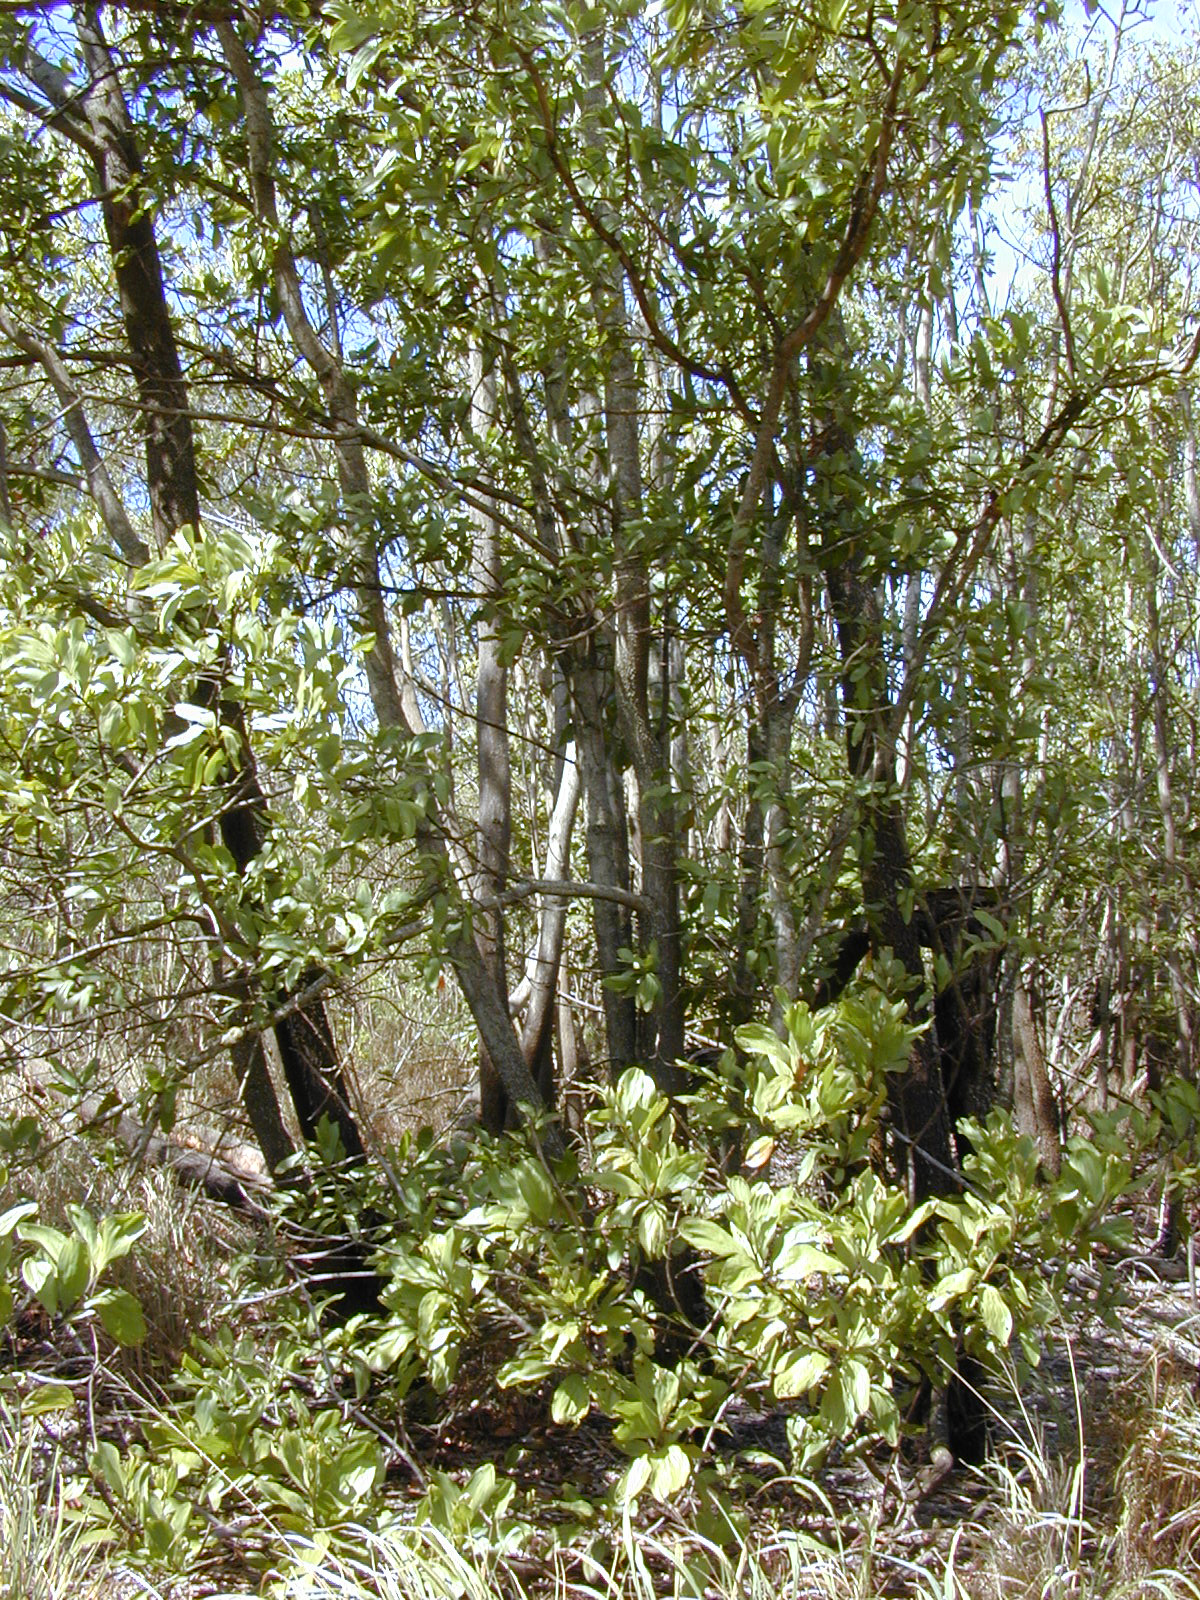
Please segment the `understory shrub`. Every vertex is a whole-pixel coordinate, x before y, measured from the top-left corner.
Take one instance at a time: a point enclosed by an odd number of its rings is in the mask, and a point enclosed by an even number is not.
[[[844,1455],[899,1443],[917,1386],[942,1384],[965,1352],[986,1372],[1013,1358],[1036,1364],[1043,1332],[1057,1317],[1068,1264],[1096,1263],[1097,1305],[1105,1299],[1105,1251],[1126,1237],[1111,1205],[1131,1184],[1131,1155],[1116,1125],[1069,1143],[1058,1179],[1042,1183],[1033,1146],[1001,1114],[967,1126],[963,1192],[912,1207],[903,1188],[877,1170],[887,1141],[887,1074],[904,1069],[914,1036],[902,1004],[867,986],[818,1013],[792,1005],[783,1038],[755,1025],[677,1111],[636,1068],[594,1094],[584,1148],[552,1163],[529,1133],[438,1142],[428,1132],[408,1138],[376,1169],[348,1173],[331,1163],[324,1182],[288,1198],[314,1228],[351,1230],[370,1217],[382,1288],[380,1313],[332,1323],[304,1300],[281,1298],[258,1327],[196,1343],[179,1374],[174,1401],[127,1450],[101,1443],[91,1458],[109,1504],[121,1504],[160,1560],[204,1543],[209,1524],[247,1526],[258,1516],[290,1534],[385,1522],[387,1470],[417,1471],[406,1430],[486,1406],[535,1405],[551,1428],[596,1427],[625,1463],[600,1502],[564,1486],[555,1518],[535,1515],[527,1493],[488,1460],[465,1485],[443,1471],[427,1474],[415,1518],[456,1543],[491,1548],[570,1540],[649,1499],[687,1499],[694,1527],[719,1544],[739,1534],[729,1483],[749,1468],[721,1445],[732,1417],[746,1411],[783,1413],[791,1457],[766,1471],[814,1474],[835,1443]],[[746,1176],[725,1174],[720,1156],[731,1127],[747,1139]]]

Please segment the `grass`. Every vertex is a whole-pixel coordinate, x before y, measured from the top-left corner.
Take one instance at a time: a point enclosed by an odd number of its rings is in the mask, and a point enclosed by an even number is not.
[[[1193,1593],[1200,1593],[1200,1402],[1195,1371],[1184,1371],[1174,1360],[1158,1353],[1148,1366],[1128,1419],[1129,1442],[1116,1484],[1120,1508],[1119,1539],[1121,1560],[1128,1572],[1152,1574],[1165,1568],[1187,1576]]]
[[[57,1450],[49,1440],[40,1441],[32,1430],[0,1406],[0,1600],[99,1600],[104,1591],[95,1569],[97,1553],[88,1540],[85,1527],[68,1517]]]

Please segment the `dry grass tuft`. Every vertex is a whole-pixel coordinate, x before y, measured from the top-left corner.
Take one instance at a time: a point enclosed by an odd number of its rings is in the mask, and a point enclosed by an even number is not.
[[[0,1600],[100,1600],[107,1592],[106,1579],[100,1574],[96,1550],[89,1545],[83,1525],[68,1520],[57,1453],[51,1443],[40,1444],[34,1433],[0,1405]]]
[[[1127,1450],[1116,1480],[1120,1506],[1119,1534],[1123,1566],[1132,1578],[1169,1568],[1200,1591],[1200,1395],[1195,1371],[1184,1371],[1170,1358],[1158,1354],[1148,1366],[1139,1403],[1135,1403],[1126,1423]]]

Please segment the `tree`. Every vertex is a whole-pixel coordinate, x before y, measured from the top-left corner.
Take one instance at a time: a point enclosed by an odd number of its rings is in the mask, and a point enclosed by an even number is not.
[[[1107,620],[1110,596],[1072,567],[1068,518],[1096,515],[1129,438],[1185,453],[1191,422],[1158,400],[1194,366],[1188,219],[1166,221],[1179,167],[1153,191],[1110,193],[1109,152],[1143,138],[1114,44],[1105,89],[1078,114],[1052,100],[1080,69],[1046,51],[1054,13],[1012,5],[677,6],[654,16],[617,2],[596,8],[371,9],[311,17],[184,14],[169,5],[11,11],[2,29],[8,214],[28,223],[7,237],[7,558],[22,592],[9,613],[7,813],[14,819],[13,905],[44,878],[43,925],[18,938],[5,1003],[16,1022],[44,1030],[129,1000],[125,952],[158,939],[162,968],[138,981],[161,1106],[231,1029],[247,1111],[269,1162],[290,1149],[260,1039],[273,1026],[303,1136],[329,1114],[348,1154],[362,1147],[325,1008],[337,987],[400,960],[451,967],[479,1034],[484,1122],[554,1105],[551,1016],[562,967],[585,968],[604,1024],[593,1053],[614,1073],[643,1062],[670,1094],[694,1087],[685,1059],[696,1034],[728,1045],[738,1025],[866,951],[904,987],[914,1022],[934,1021],[891,1086],[894,1154],[917,1200],[958,1186],[957,1116],[987,1103],[994,947],[1028,948],[1064,842],[1083,836],[1105,782],[1138,786],[1064,738],[1089,795],[1054,791],[1054,691],[1042,658],[1064,656],[1057,574],[1070,574],[1072,605]],[[1172,758],[1171,638],[1163,623],[1164,500],[1136,536],[1154,705],[1128,735],[1152,746],[1171,905],[1187,904],[1183,777]],[[1007,310],[995,305],[983,238],[1000,190],[998,113],[1017,89],[1011,148],[1037,172],[1042,260]],[[1181,912],[1154,910],[1154,922],[1185,1065],[1194,1022]],[[1145,206],[1162,221],[1119,287],[1089,268]],[[1030,971],[1007,967],[1030,1101],[1042,1100]],[[590,908],[590,947],[567,949],[567,904]],[[1061,126],[1073,169],[1056,181],[1052,139]]]

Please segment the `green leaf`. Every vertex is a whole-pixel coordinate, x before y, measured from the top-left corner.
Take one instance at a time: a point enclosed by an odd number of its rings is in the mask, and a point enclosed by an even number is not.
[[[61,1311],[69,1313],[84,1295],[91,1277],[91,1262],[86,1244],[81,1238],[76,1237],[65,1239],[59,1251],[56,1269],[58,1284],[58,1301]]]
[[[680,1444],[672,1444],[663,1451],[649,1458],[652,1464],[648,1484],[650,1491],[660,1500],[668,1500],[678,1493],[689,1481],[691,1474],[691,1460],[686,1450]]]
[[[979,1299],[981,1315],[986,1326],[1000,1345],[1006,1347],[1011,1339],[1013,1330],[1013,1317],[1003,1298],[993,1285],[986,1284],[981,1287]]]
[[[63,1384],[51,1383],[37,1387],[23,1397],[21,1404],[21,1413],[26,1416],[37,1416],[48,1413],[73,1410],[75,1403],[75,1396],[69,1388]]]
[[[551,1413],[554,1422],[560,1425],[574,1426],[587,1415],[591,1405],[591,1392],[583,1374],[571,1373],[558,1385],[552,1398]]]
[[[844,1264],[830,1253],[805,1242],[797,1241],[786,1245],[772,1263],[773,1274],[784,1282],[803,1282],[819,1273],[835,1276],[843,1276],[845,1272]]]
[[[13,1232],[22,1221],[37,1214],[38,1207],[35,1201],[23,1201],[10,1207],[0,1214],[0,1239],[5,1238]]]
[[[964,1267],[939,1279],[929,1300],[930,1309],[937,1311],[944,1309],[953,1301],[968,1292],[974,1285],[978,1276],[976,1269],[971,1267]]]
[[[741,1247],[737,1245],[728,1231],[711,1220],[700,1218],[684,1218],[680,1225],[679,1232],[683,1239],[695,1249],[718,1257],[729,1256],[740,1253]]]
[[[481,1511],[487,1504],[496,1489],[497,1477],[495,1466],[492,1462],[487,1462],[475,1470],[466,1487],[465,1496],[472,1509],[477,1512]]]
[[[771,1377],[772,1389],[777,1399],[782,1400],[798,1397],[807,1393],[817,1385],[832,1365],[829,1357],[818,1351],[788,1353],[774,1368]]]
[[[666,1218],[660,1205],[649,1205],[643,1209],[638,1219],[637,1230],[638,1240],[646,1256],[650,1259],[658,1259],[665,1253],[667,1242]]]
[[[871,1387],[869,1370],[863,1363],[856,1360],[850,1360],[839,1370],[838,1378],[845,1388],[848,1413],[856,1419],[866,1413],[870,1404]]]
[[[22,1263],[21,1270],[22,1279],[50,1317],[56,1316],[58,1309],[57,1276],[52,1262],[44,1257],[28,1258]]]
[[[101,1441],[94,1449],[89,1459],[91,1470],[117,1495],[123,1497],[126,1485],[125,1472],[121,1456],[116,1446],[109,1441]]]
[[[617,1498],[620,1503],[628,1504],[635,1500],[645,1489],[650,1479],[654,1464],[647,1455],[641,1455],[632,1460],[617,1486]]]
[[[123,1346],[137,1346],[143,1342],[147,1333],[147,1327],[140,1303],[129,1291],[110,1287],[101,1290],[90,1299],[89,1305],[97,1314],[107,1332]]]

